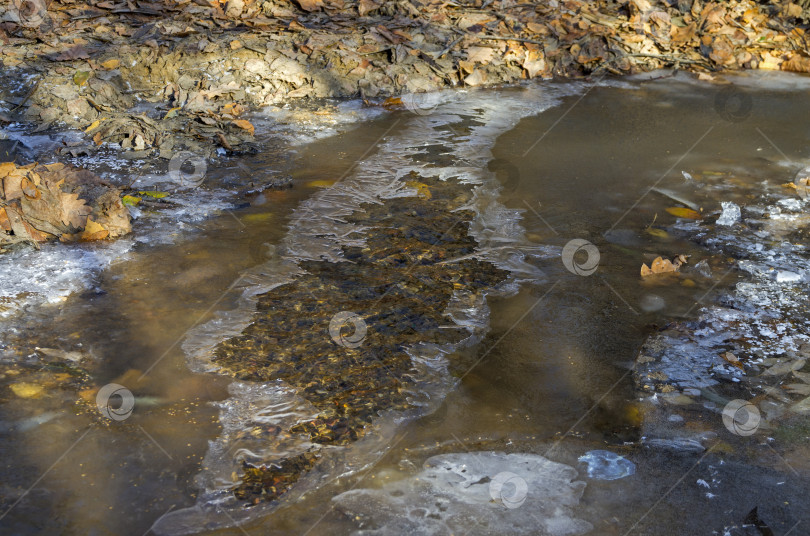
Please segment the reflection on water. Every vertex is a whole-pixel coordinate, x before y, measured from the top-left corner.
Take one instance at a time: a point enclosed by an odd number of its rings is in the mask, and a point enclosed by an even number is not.
[[[462,452],[495,451],[536,454],[586,473],[576,459],[589,450],[607,449],[625,455],[637,465],[636,475],[611,482],[589,481],[574,515],[593,526],[595,534],[702,533],[739,523],[753,506],[768,499],[758,496],[757,478],[787,480],[784,501],[800,504],[808,483],[793,475],[740,465],[732,458],[726,467],[695,465],[696,459],[636,448],[641,418],[629,369],[644,338],[673,317],[689,316],[717,290],[734,281],[733,273],[716,288],[719,277],[706,275],[719,262],[711,254],[659,228],[676,218],[665,211],[683,199],[712,214],[728,199],[727,184],[791,181],[790,161],[808,157],[807,102],[799,93],[749,87],[754,105],[744,122],[731,123],[716,111],[716,89],[670,79],[653,82],[554,89],[556,95],[573,94],[554,107],[513,127],[504,119],[492,155],[500,165],[477,165],[490,146],[469,146],[467,156],[459,152],[469,131],[444,118],[447,140],[458,147],[450,157],[442,146],[425,147],[418,156],[422,168],[475,165],[492,172],[504,186],[497,198],[507,209],[520,210],[521,258],[504,255],[503,220],[478,218],[469,226],[479,248],[498,262],[513,261],[514,279],[525,281],[516,294],[488,299],[488,335],[477,345],[457,350],[446,372],[458,381],[432,414],[373,430],[383,440],[355,447],[363,455],[334,462],[337,470],[321,469],[279,508],[243,526],[251,534],[334,534],[383,525],[354,501],[342,510],[330,508],[332,496],[355,489],[373,505],[378,490],[410,490],[425,461],[440,454],[463,460]],[[184,338],[188,330],[240,305],[242,292],[257,282],[239,275],[296,245],[288,229],[293,211],[306,199],[324,198],[328,181],[358,173],[352,166],[370,147],[397,140],[403,128],[436,128],[441,108],[434,117],[394,113],[351,133],[299,148],[292,189],[248,195],[242,207],[199,223],[168,246],[141,244],[123,261],[104,271],[95,288],[5,331],[3,353],[30,365],[2,367],[0,515],[0,525],[11,533],[142,534],[162,515],[193,506],[205,484],[199,477],[203,459],[221,432],[220,409],[234,393],[227,376],[190,373],[183,350],[195,342]],[[135,394],[135,412],[123,422],[105,421],[92,411],[96,388],[111,381],[125,386]],[[656,283],[640,281],[639,268],[659,255],[670,258],[680,254],[691,255],[683,276]],[[547,247],[560,251],[573,239],[586,239],[598,250],[598,268],[590,275],[578,275],[570,266],[587,264],[587,252],[579,252],[566,267]],[[35,346],[80,354],[75,367],[45,366]],[[709,501],[695,479],[711,479],[711,471],[724,471],[727,493]],[[693,466],[697,467],[676,493],[647,514],[639,506],[662,494]],[[23,397],[10,390],[19,377],[47,386],[46,393]],[[278,406],[278,414],[254,421],[269,434],[291,408]],[[478,92],[468,102],[487,99],[488,92]],[[250,169],[274,165],[259,158]],[[685,424],[699,434],[706,423]],[[239,534],[239,529],[224,529],[208,533]],[[345,475],[319,484],[318,477]],[[486,198],[475,206],[483,215]],[[256,450],[242,437],[241,447]]]

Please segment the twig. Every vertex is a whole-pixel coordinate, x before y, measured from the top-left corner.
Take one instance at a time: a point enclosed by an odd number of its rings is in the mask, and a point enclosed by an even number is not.
[[[443,50],[436,57],[435,55],[435,59],[440,59],[453,48],[457,44],[462,40],[464,36],[460,36],[462,37],[459,37],[453,41]]]
[[[525,42],[534,44],[543,45],[548,43],[541,41],[532,39],[516,37],[494,36],[477,36],[470,34],[466,34],[479,39],[490,40],[497,40],[514,41]]]
[[[38,88],[42,79],[41,76],[39,79],[38,77],[34,86],[28,93],[25,97],[16,107],[11,110],[12,113],[17,110],[23,106],[32,96]]]
[[[681,58],[676,56],[668,55],[653,54],[641,53],[628,53],[625,55],[632,57],[642,57],[665,60],[671,62],[675,63],[694,64],[699,64],[710,65],[704,60],[694,60],[686,58]]]

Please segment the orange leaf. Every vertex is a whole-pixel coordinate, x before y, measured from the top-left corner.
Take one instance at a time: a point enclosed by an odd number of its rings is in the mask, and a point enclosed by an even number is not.
[[[243,129],[248,131],[251,136],[253,136],[255,132],[255,128],[249,121],[242,119],[236,119],[231,122],[237,126]]]

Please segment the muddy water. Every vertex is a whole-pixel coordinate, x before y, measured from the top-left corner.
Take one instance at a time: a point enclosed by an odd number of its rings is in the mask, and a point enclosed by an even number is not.
[[[412,477],[431,455],[491,451],[538,454],[578,469],[587,487],[573,514],[593,526],[593,534],[695,534],[740,525],[753,506],[785,505],[768,523],[781,534],[809,516],[800,499],[808,490],[808,479],[738,455],[722,459],[639,449],[640,415],[630,369],[644,338],[672,317],[688,317],[735,278],[692,276],[662,285],[641,285],[638,267],[658,256],[692,255],[689,265],[717,259],[689,242],[654,230],[675,219],[664,209],[680,205],[669,197],[688,199],[706,212],[717,211],[727,182],[786,182],[792,179],[792,163],[809,157],[808,103],[804,96],[744,79],[752,107],[739,121],[724,108],[717,89],[666,78],[658,81],[471,93],[432,109],[394,112],[359,129],[300,148],[293,170],[293,188],[244,197],[233,209],[170,232],[178,237],[169,245],[141,244],[102,274],[94,287],[16,328],[6,348],[26,356],[36,346],[86,352],[96,359],[89,387],[119,382],[136,394],[136,410],[123,422],[111,422],[86,411],[73,411],[71,397],[3,398],[2,421],[17,424],[0,435],[4,458],[1,523],[13,533],[144,534],[161,515],[169,533],[332,534],[386,525],[373,514],[329,503],[334,496],[352,489],[377,490]],[[390,173],[414,165],[430,192],[430,168],[457,168],[443,178],[460,192],[478,188],[498,204],[479,203],[463,219],[477,243],[481,261],[512,270],[511,285],[489,294],[487,308],[471,307],[473,344],[448,353],[440,375],[423,376],[412,390],[432,395],[423,412],[406,410],[380,422],[358,441],[335,447],[312,439],[325,462],[304,474],[282,502],[247,510],[224,499],[231,484],[216,481],[223,468],[209,463],[212,449],[224,447],[229,468],[240,470],[232,443],[222,441],[222,418],[235,418],[234,407],[256,408],[227,389],[233,378],[221,373],[199,373],[199,349],[233,336],[234,323],[215,313],[244,308],[243,295],[267,292],[291,262],[307,254],[305,238],[323,237],[313,218],[300,218],[302,208],[316,208],[336,182],[350,184],[387,165]],[[636,476],[612,482],[588,480],[575,458],[598,447],[623,453],[637,464]],[[598,251],[598,269],[591,275],[576,275],[561,262],[560,251],[572,238],[590,241]],[[308,400],[297,400],[263,421],[274,437],[283,412],[306,415]],[[727,484],[724,494],[710,500],[696,481],[721,473]],[[516,527],[523,525],[531,503],[509,512]],[[720,423],[687,423],[695,433],[719,431]],[[214,170],[212,180],[231,181],[237,168]],[[247,166],[260,170],[278,163],[260,155]],[[398,140],[417,148],[421,128],[425,147],[404,156]],[[488,122],[500,127],[471,138],[471,132]],[[328,310],[329,291],[312,298]],[[418,188],[400,193],[410,200],[425,194]],[[336,239],[325,246],[328,253],[346,246]],[[231,518],[246,520],[241,528],[227,528]],[[782,481],[778,499],[767,492]],[[274,461],[257,449],[255,460]],[[279,403],[293,400],[275,391]],[[381,197],[397,204],[398,194]]]

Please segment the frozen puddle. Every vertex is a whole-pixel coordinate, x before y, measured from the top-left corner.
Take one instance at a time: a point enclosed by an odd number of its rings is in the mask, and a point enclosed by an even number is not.
[[[720,280],[735,271],[742,279],[715,303],[704,307],[695,321],[676,323],[647,341],[637,358],[637,380],[656,406],[662,400],[667,403],[659,407],[660,417],[647,423],[647,444],[674,444],[685,439],[676,419],[662,422],[674,408],[681,407],[683,412],[706,408],[727,417],[728,408],[745,407],[752,418],[750,434],[744,423],[733,419],[746,417],[742,413],[724,424],[732,434],[744,436],[782,426],[793,416],[810,414],[810,370],[806,367],[810,356],[810,303],[807,298],[810,284],[809,253],[805,239],[810,219],[807,200],[796,199],[785,187],[771,188],[764,182],[741,192],[754,202],[740,206],[724,202],[716,220],[710,216],[704,223],[680,222],[674,228],[702,245],[731,259],[726,274],[715,273],[714,278]]]
[[[528,534],[550,536],[564,536],[584,534],[592,530],[592,524],[575,517],[574,509],[579,503],[586,486],[585,482],[575,480],[579,474],[574,468],[531,454],[506,454],[498,452],[448,453],[429,458],[420,473],[389,483],[378,489],[357,489],[342,493],[333,499],[338,509],[357,522],[358,528],[354,535],[381,535],[421,534],[440,535]]]
[[[379,142],[376,153],[357,164],[355,173],[306,200],[295,210],[287,235],[277,249],[277,258],[251,272],[240,309],[219,313],[214,320],[190,333],[183,346],[194,370],[219,370],[218,364],[212,360],[219,343],[252,327],[256,296],[289,283],[287,289],[310,284],[317,275],[308,274],[303,267],[317,268],[316,274],[347,269],[359,261],[344,256],[354,248],[371,247],[375,221],[352,222],[354,216],[371,214],[377,207],[424,195],[415,180],[452,185],[470,198],[454,212],[471,215],[463,219],[478,246],[469,254],[432,265],[447,272],[469,259],[490,263],[510,275],[503,283],[482,293],[471,287],[458,289],[443,310],[446,324],[455,325],[464,334],[459,342],[435,344],[431,338],[402,347],[412,368],[401,380],[408,407],[407,411],[378,410],[364,437],[344,447],[318,444],[300,433],[298,445],[287,445],[281,458],[274,447],[252,450],[252,467],[278,467],[313,455],[322,458],[314,468],[305,470],[301,479],[280,501],[293,500],[302,490],[321,486],[335,478],[349,475],[373,462],[387,450],[388,429],[404,419],[431,413],[457,381],[448,371],[447,353],[481,340],[489,326],[485,295],[510,295],[521,281],[544,281],[544,276],[533,262],[560,253],[556,249],[529,243],[520,224],[521,210],[508,209],[496,200],[502,184],[488,167],[496,138],[523,118],[554,106],[562,96],[579,91],[578,85],[553,88],[534,88],[501,94],[458,93],[426,115],[408,113],[396,123],[400,126]],[[196,527],[229,526],[263,514],[278,503],[274,500],[246,510],[233,491],[245,482],[241,456],[234,456],[233,433],[228,433],[213,442],[198,482],[202,487],[195,507],[170,513],[152,527],[158,534],[191,533]],[[250,418],[232,415],[237,408],[249,406],[252,390],[240,388],[238,399],[220,405],[221,421],[249,424]],[[302,344],[300,332],[279,340],[267,359],[291,345]],[[272,317],[260,311],[255,317],[258,325],[282,325],[285,316]],[[355,280],[358,275],[347,276],[352,285],[394,285],[397,281],[373,282]],[[320,339],[303,341],[317,357]],[[361,317],[371,318],[379,312],[355,306]],[[390,332],[389,327],[369,325],[370,333]],[[334,359],[324,360],[324,373],[332,371]],[[307,333],[320,329],[318,324],[306,328]],[[310,379],[314,383],[327,381],[321,376]],[[244,335],[250,341],[261,334]],[[344,383],[356,379],[341,376]],[[215,460],[217,452],[227,458]],[[401,266],[407,277],[407,262]],[[324,288],[334,288],[328,280]],[[426,222],[432,217],[427,209]]]

